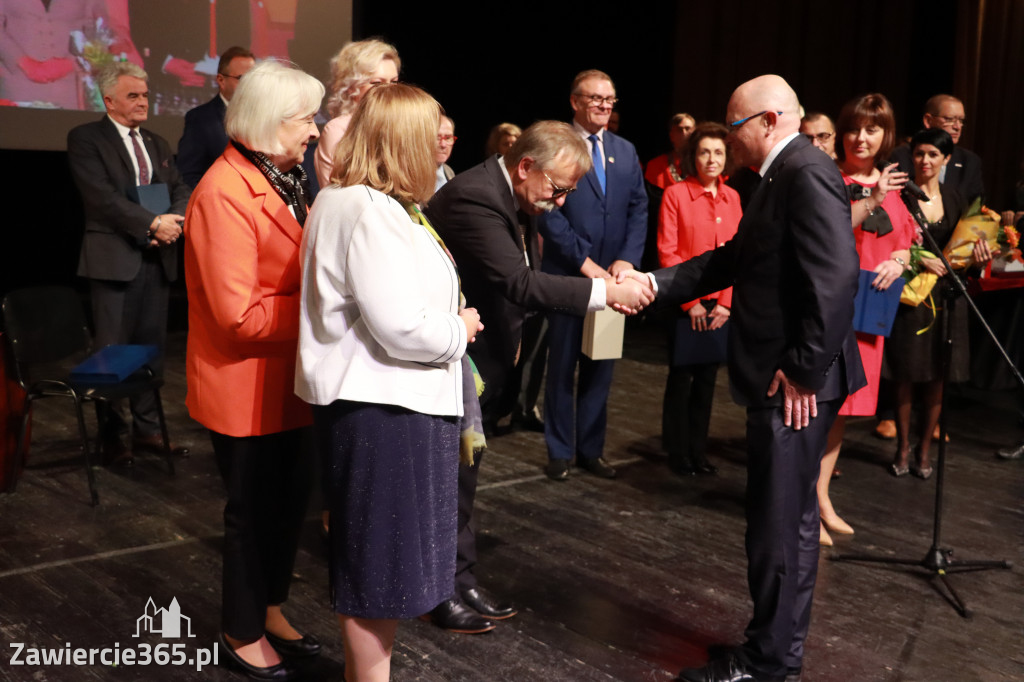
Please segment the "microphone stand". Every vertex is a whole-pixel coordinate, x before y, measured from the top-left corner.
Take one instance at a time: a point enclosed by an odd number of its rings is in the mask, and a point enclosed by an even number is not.
[[[835,561],[867,562],[897,565],[918,566],[939,579],[946,590],[946,595],[938,590],[962,617],[970,617],[970,612],[949,580],[948,574],[954,573],[995,569],[1011,569],[1011,563],[1005,560],[961,560],[953,558],[953,549],[943,547],[941,543],[945,474],[946,428],[946,397],[953,351],[953,341],[950,326],[950,312],[947,308],[942,318],[941,333],[944,340],[942,356],[942,373],[944,381],[939,420],[940,434],[937,447],[936,482],[932,543],[923,558],[894,558],[863,554],[838,554],[831,557]],[[958,295],[964,299],[1006,362],[1020,385],[1024,389],[1024,378],[993,332],[974,302],[968,294],[964,282],[956,275],[927,226],[920,211],[910,210],[911,214],[920,227],[929,248],[944,263],[949,281],[953,283],[955,290],[946,300],[947,307]]]

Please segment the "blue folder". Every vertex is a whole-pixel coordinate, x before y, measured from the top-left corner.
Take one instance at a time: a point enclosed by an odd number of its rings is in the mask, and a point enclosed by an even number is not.
[[[682,314],[677,320],[673,342],[672,357],[672,366],[679,366],[725,362],[727,356],[728,330],[730,326],[728,320],[721,328],[711,331],[693,331],[690,318],[686,314]]]
[[[153,345],[109,345],[96,352],[73,369],[70,374],[72,381],[85,384],[116,384],[128,377],[158,356],[158,348]]]
[[[855,301],[853,324],[855,331],[885,337],[889,336],[900,302],[900,297],[906,281],[902,278],[897,278],[889,288],[882,292],[870,285],[877,275],[873,272],[866,270],[860,270],[859,286]]]

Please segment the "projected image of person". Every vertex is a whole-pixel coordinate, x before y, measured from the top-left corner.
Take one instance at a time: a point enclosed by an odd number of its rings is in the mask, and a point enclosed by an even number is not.
[[[103,0],[0,0],[0,98],[7,104],[27,105],[47,108],[82,109],[85,102],[81,87],[83,72],[71,51],[71,34],[75,31],[94,31],[98,20],[109,23],[106,7]]]

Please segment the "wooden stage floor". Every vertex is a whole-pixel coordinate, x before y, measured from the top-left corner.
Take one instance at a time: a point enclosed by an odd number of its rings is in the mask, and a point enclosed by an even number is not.
[[[627,357],[618,363],[611,401],[606,456],[620,470],[619,480],[607,481],[576,471],[569,483],[552,483],[541,474],[546,455],[541,434],[516,432],[492,439],[481,474],[478,508],[481,584],[518,604],[521,613],[484,636],[454,635],[417,620],[401,623],[394,656],[394,681],[593,681],[668,682],[683,668],[703,663],[709,643],[739,643],[749,612],[743,549],[743,412],[728,399],[725,370],[721,370],[711,431],[710,457],[721,468],[719,477],[682,479],[669,473],[658,445],[665,374],[661,336],[652,326],[630,326]],[[49,400],[37,407],[32,461],[15,494],[0,497],[0,680],[233,680],[236,674],[212,665],[197,673],[194,666],[10,665],[14,642],[37,648],[132,648],[183,643],[188,657],[212,646],[218,631],[222,497],[208,436],[184,411],[183,334],[174,334],[164,395],[174,440],[193,449],[172,478],[158,459],[141,457],[130,470],[96,470],[102,504],[90,508],[69,407]],[[943,540],[961,558],[1008,559],[1017,567],[950,577],[974,614],[962,619],[922,573],[911,569],[835,562],[823,551],[804,675],[806,682],[986,682],[1024,680],[1024,480],[1023,461],[997,461],[992,451],[1022,438],[1009,394],[952,393]],[[935,479],[893,478],[885,471],[894,445],[871,437],[872,420],[852,421],[832,494],[836,507],[857,533],[837,539],[835,550],[922,559],[930,547]],[[326,563],[311,506],[287,611],[294,623],[322,639],[326,652],[306,670],[308,680],[342,680],[342,648],[335,620],[326,605]],[[195,636],[169,640],[136,628],[150,598],[159,609],[176,599]]]

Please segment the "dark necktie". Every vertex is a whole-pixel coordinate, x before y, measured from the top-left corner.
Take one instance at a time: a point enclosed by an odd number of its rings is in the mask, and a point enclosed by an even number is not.
[[[588,139],[592,142],[592,156],[595,173],[603,193],[606,192],[606,176],[599,147],[599,140],[597,134],[591,134]]]
[[[139,185],[146,185],[150,184],[150,174],[149,167],[146,160],[146,156],[142,148],[137,130],[132,129],[129,134],[131,138],[139,170]]]

